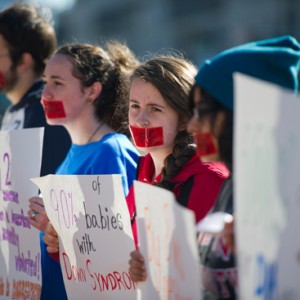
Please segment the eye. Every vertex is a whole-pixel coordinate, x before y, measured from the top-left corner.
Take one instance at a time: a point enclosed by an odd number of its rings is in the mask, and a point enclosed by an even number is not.
[[[58,81],[54,81],[54,85],[59,86],[63,85],[62,84],[62,83]]]
[[[153,112],[161,112],[162,110],[160,108],[153,106],[151,108],[152,113]]]
[[[140,107],[137,103],[131,102],[130,104],[130,108],[135,109],[139,109]]]

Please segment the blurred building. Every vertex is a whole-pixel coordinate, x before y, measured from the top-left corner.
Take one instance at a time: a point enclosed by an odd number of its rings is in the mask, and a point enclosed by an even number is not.
[[[200,63],[202,59],[211,56],[224,49],[248,41],[287,34],[293,35],[300,40],[300,0],[294,0],[172,0],[77,0],[72,9],[61,13],[57,19],[57,32],[61,43],[73,41],[88,42],[98,42],[103,39],[114,38],[124,41],[139,55],[155,52],[162,48],[174,48],[184,51],[186,55],[196,63]]]
[[[37,0],[0,0],[1,8],[12,2],[28,2],[39,3],[44,6],[49,6],[52,11],[58,38],[60,44],[68,42],[85,42],[96,43],[106,39],[114,38],[126,42],[135,53],[141,56],[163,49],[175,48],[182,51],[197,64],[201,63],[204,58],[210,57],[222,50],[245,42],[287,34],[291,34],[300,40],[300,0],[167,0]]]

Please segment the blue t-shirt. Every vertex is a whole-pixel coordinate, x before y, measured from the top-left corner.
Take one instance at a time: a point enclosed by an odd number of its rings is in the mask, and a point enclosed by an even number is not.
[[[84,145],[72,145],[65,159],[59,168],[57,169],[56,174],[63,175],[106,174],[121,174],[124,191],[126,196],[132,183],[136,176],[136,170],[139,153],[133,145],[125,135],[118,133],[111,133],[104,136],[100,141],[91,143]],[[44,243],[41,239],[41,254],[42,276],[42,289],[41,300],[50,299],[67,299],[60,264],[50,257],[47,251]],[[41,237],[44,235],[41,232]]]

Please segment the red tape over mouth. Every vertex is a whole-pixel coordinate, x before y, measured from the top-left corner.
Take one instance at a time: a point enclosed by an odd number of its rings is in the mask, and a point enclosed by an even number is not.
[[[49,119],[54,119],[65,118],[66,116],[63,104],[63,102],[59,100],[48,100],[42,99],[42,104],[44,108],[46,116]]]
[[[130,127],[131,134],[136,146],[142,148],[152,147],[157,146],[163,145],[163,128],[161,127],[143,128],[139,128],[131,126]]]
[[[201,134],[203,133],[199,133],[194,135],[194,139],[197,145],[197,155],[201,157],[202,156],[206,156],[210,155],[215,154],[217,153],[217,149],[215,144],[214,143],[211,133],[207,133]]]
[[[5,84],[6,83],[5,80],[4,76],[2,72],[0,72],[0,87],[3,87]]]

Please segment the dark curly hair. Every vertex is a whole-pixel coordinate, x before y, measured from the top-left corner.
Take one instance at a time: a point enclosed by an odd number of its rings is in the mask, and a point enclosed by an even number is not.
[[[147,61],[134,70],[131,80],[133,80],[138,78],[150,83],[158,89],[164,99],[178,114],[180,123],[185,124],[191,116],[188,99],[189,91],[194,83],[194,79],[196,72],[195,66],[190,62],[177,54],[164,55],[157,56]],[[175,139],[175,144],[173,148],[172,153],[167,156],[164,161],[164,165],[162,171],[162,181],[156,184],[171,191],[173,188],[172,180],[195,153],[195,144],[192,136],[184,129],[184,130],[178,132]]]
[[[100,82],[102,86],[101,92],[94,102],[96,117],[112,127],[115,131],[122,132],[129,136],[128,126],[126,126],[128,117],[129,79],[131,72],[139,63],[133,54],[125,44],[112,41],[107,43],[105,49],[98,46],[87,44],[68,44],[62,46],[56,50],[55,54],[60,54],[68,56],[73,66],[73,75],[81,81],[83,87],[89,87],[95,82]]]

